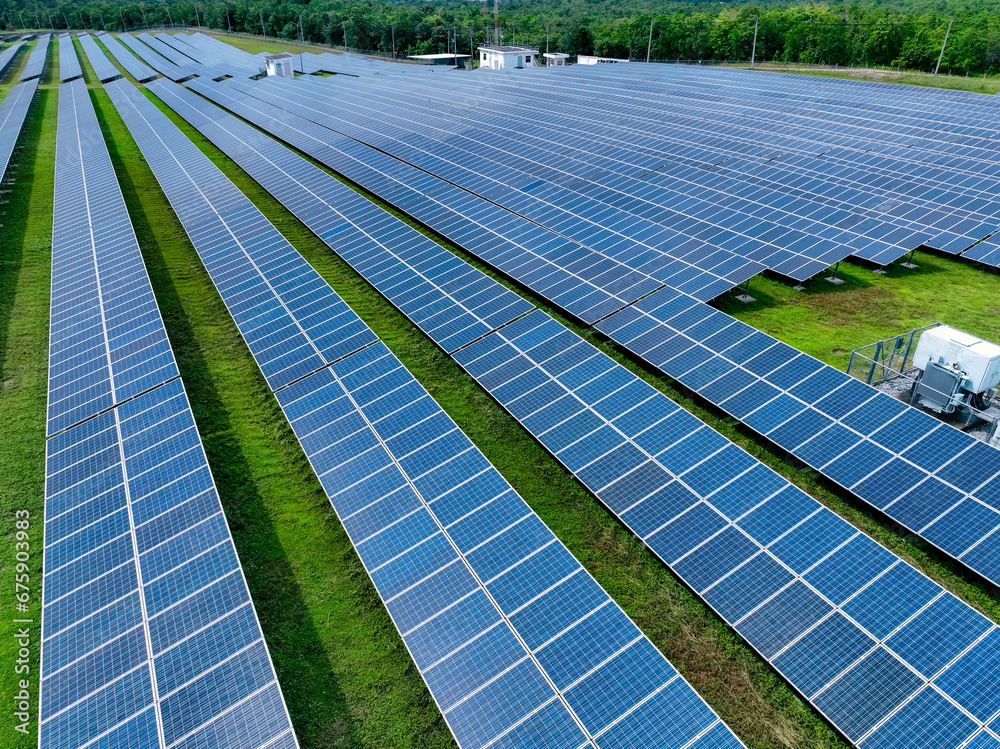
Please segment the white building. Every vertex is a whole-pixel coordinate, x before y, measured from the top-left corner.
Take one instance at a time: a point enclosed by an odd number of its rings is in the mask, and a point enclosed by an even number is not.
[[[546,67],[559,66],[566,66],[566,61],[569,55],[564,53],[551,53],[547,52],[543,54],[546,63]]]
[[[292,64],[292,55],[285,53],[277,53],[279,54],[267,55],[265,59],[267,75],[271,76],[275,75],[277,76],[291,78],[293,77]]]
[[[518,69],[538,65],[535,61],[538,55],[537,50],[530,48],[510,46],[485,45],[479,47],[480,61],[480,67],[497,70],[504,69]]]

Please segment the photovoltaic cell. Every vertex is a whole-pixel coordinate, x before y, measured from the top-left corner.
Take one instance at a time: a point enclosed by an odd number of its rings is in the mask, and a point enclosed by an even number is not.
[[[989,580],[1000,581],[1000,568],[993,562],[1000,550],[1000,504],[991,500],[990,482],[1000,475],[1000,453],[965,434],[838,371],[683,294],[664,289],[598,324],[599,330],[741,420],[777,444]],[[720,333],[705,339],[690,320],[713,321]],[[718,362],[711,375],[704,376],[706,362]],[[682,352],[699,351],[693,359],[685,359]],[[654,342],[666,339],[674,344],[668,347]]]
[[[85,83],[80,79],[60,86],[57,135],[53,221],[48,413],[47,433],[51,435],[179,375],[134,232]]]
[[[459,745],[605,746],[600,735],[624,732],[634,746],[663,746],[658,737],[681,726],[688,740],[721,726],[720,721],[574,559],[381,342],[375,342],[276,389],[276,395]],[[187,151],[174,138],[181,135],[168,120],[150,117],[154,105],[122,84],[111,84],[111,94],[169,197],[175,189],[163,164],[175,153],[174,165],[196,174],[202,154]],[[548,597],[556,594],[575,610],[553,628]],[[261,265],[264,279],[279,286],[289,271],[279,263]],[[217,285],[225,278],[226,266],[205,262]],[[627,730],[636,712],[641,712],[646,733]],[[181,206],[177,211],[186,227],[201,219]],[[671,702],[656,698],[667,691],[678,696]],[[288,306],[290,318],[302,314],[298,307]],[[243,331],[246,321],[236,311],[234,317]],[[640,681],[622,663],[643,673]]]
[[[153,79],[158,75],[157,71],[144,64],[137,56],[129,51],[118,38],[113,37],[105,31],[96,36],[119,64],[138,81],[142,82]],[[123,34],[120,38],[131,38]]]
[[[82,747],[98,740],[107,747],[159,747],[165,745],[205,746],[224,734],[226,747],[261,747],[276,742],[293,747],[297,745],[181,381],[176,379],[48,440],[46,470],[46,516],[39,723],[39,747]]]
[[[458,352],[454,358],[665,562],[856,744],[896,745],[882,721],[896,710],[907,710],[927,680],[941,691],[953,681],[965,684],[961,707],[974,711],[974,676],[946,656],[928,671],[919,648],[933,650],[939,637],[954,641],[960,653],[974,638],[997,629],[992,623],[682,409],[545,314],[537,310]],[[933,620],[947,631],[931,634],[920,618],[941,607],[955,613]],[[982,718],[956,731],[955,748],[986,724]],[[925,730],[951,735],[935,720]],[[880,697],[871,699],[877,683]]]

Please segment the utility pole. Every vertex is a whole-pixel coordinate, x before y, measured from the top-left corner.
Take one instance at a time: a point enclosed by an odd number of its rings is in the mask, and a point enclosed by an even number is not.
[[[199,28],[200,28],[200,15],[198,11],[198,7],[194,5],[194,8],[196,12],[196,23]]]
[[[69,31],[70,27],[68,20],[68,17],[67,17],[65,12],[63,12],[64,20],[66,24],[67,31]]]
[[[265,29],[263,15],[262,10],[259,10],[261,26],[262,30],[262,37],[263,35],[266,39],[266,31]]]
[[[300,40],[300,73],[304,75],[303,48],[304,37],[302,21],[302,14],[300,14],[299,22]]]
[[[174,25],[172,19],[172,15],[171,15],[169,10],[169,6],[165,4],[165,7],[167,11],[168,17],[168,19],[170,23],[171,29]]]
[[[144,7],[141,8],[142,12],[144,21],[144,26],[148,29],[149,27],[148,20],[146,16]]]
[[[949,25],[946,33],[937,64],[934,71],[933,75],[936,76],[941,63],[943,58],[943,56],[954,18],[949,19]]]
[[[649,63],[651,50],[651,43],[654,21],[654,19],[651,19],[649,33],[648,43],[647,48],[646,63]]]
[[[494,43],[496,46],[500,46],[499,25],[499,0],[494,0]]]
[[[392,37],[392,55],[393,59],[396,59],[396,55],[395,32],[395,26],[391,27]]]
[[[759,17],[755,19],[755,27],[750,66],[751,71],[754,66],[755,58],[755,54],[757,41],[757,37],[759,22]]]
[[[126,33],[127,29],[124,17],[120,8],[120,15],[122,22],[122,31]]]
[[[550,50],[549,49],[549,24],[550,23],[546,22],[546,54],[548,54]]]
[[[101,19],[102,28],[106,31],[107,31],[107,26],[103,16],[103,13],[99,13],[99,15]]]
[[[225,11],[227,23],[227,28],[230,34],[231,33],[232,33],[230,17],[228,11],[228,6],[225,6]]]
[[[473,29],[472,27],[469,27],[470,35],[470,61],[474,69],[475,63],[474,50]]]
[[[344,37],[344,50],[346,53],[347,49],[347,40],[346,21],[342,21],[342,25]]]

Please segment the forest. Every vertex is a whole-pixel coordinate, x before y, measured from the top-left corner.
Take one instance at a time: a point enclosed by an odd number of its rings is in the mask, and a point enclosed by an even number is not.
[[[756,40],[756,61],[933,70],[944,45],[942,68],[958,74],[1000,72],[1000,7],[984,0],[925,0],[858,3],[766,2],[656,2],[652,0],[502,0],[498,11],[502,43],[528,45],[548,51],[637,59],[725,61],[749,60]],[[8,29],[105,29],[112,31],[178,27],[202,27],[340,47],[389,56],[455,51],[463,53],[488,40],[494,23],[492,3],[469,0],[444,0],[432,3],[409,0],[261,0],[226,2],[179,0],[143,3],[100,0],[0,0],[0,19]]]

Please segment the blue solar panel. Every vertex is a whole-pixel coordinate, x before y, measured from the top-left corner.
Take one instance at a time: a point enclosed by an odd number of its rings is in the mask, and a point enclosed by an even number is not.
[[[156,94],[237,161],[268,190],[360,273],[368,279],[446,351],[451,352],[531,310],[532,305],[368,201],[353,190],[264,135],[181,88],[158,81],[149,86]]]
[[[51,435],[179,375],[131,223],[85,83],[80,79],[60,86],[53,221],[48,413],[47,433]]]
[[[30,54],[27,62],[21,73],[19,80],[22,82],[41,77],[44,71],[48,53],[49,43],[52,35],[44,34],[38,37],[35,45]]]
[[[272,389],[280,388],[377,340],[373,334],[258,210],[161,112],[132,85],[120,80],[107,85],[107,89],[146,157],[227,305]]]
[[[721,723],[497,473],[488,462],[380,342],[340,357],[332,365],[278,386],[276,395],[460,746],[480,746],[495,740],[559,746],[594,746],[594,734],[617,729],[637,707],[653,730],[640,745],[659,746],[658,735],[683,718],[692,737]],[[213,262],[190,225],[204,219],[181,203],[180,184],[163,165],[169,158],[202,178],[196,185],[204,186],[209,174],[200,164],[207,161],[157,110],[131,87],[113,83],[109,91],[186,226],[224,298],[230,264]],[[563,628],[552,630],[546,595],[564,595],[578,610]],[[284,288],[291,258],[260,264],[262,281]],[[685,705],[660,704],[651,699],[668,688],[689,696]],[[640,684],[618,669],[618,663],[631,663],[648,675]],[[460,606],[468,618],[457,633],[454,618]],[[229,197],[221,181],[212,196]],[[290,304],[288,315],[295,321],[302,310]],[[247,323],[238,310],[233,314],[242,331]],[[353,340],[348,330],[340,340]]]
[[[4,72],[19,52],[24,46],[24,42],[19,40],[0,51],[0,75]]]
[[[37,91],[38,79],[13,86],[0,104],[0,181],[5,179],[14,152],[20,138],[27,113]],[[5,52],[18,49],[16,45]],[[0,59],[0,71],[2,71],[2,59]]]
[[[952,679],[968,691],[959,703],[972,712],[976,679],[944,654],[936,670],[924,671],[922,651],[933,652],[939,639],[954,639],[958,653],[995,625],[725,439],[538,310],[456,353],[454,358],[667,564],[853,741],[890,741],[881,720],[914,699],[927,678],[939,686]],[[927,626],[921,621],[938,607],[952,612]],[[959,733],[965,739],[987,721],[983,718]],[[925,730],[948,732],[932,720]],[[880,699],[870,699],[874,683],[879,684]]]
[[[58,41],[59,61],[59,74],[61,82],[69,81],[82,76],[82,69],[73,44],[72,38],[68,33],[59,37]]]
[[[120,72],[105,54],[103,50],[98,46],[93,36],[86,34],[80,34],[79,39],[89,62],[95,74],[100,82],[105,82],[121,76]]]
[[[277,397],[460,746],[481,746],[500,739],[504,746],[605,746],[615,734],[633,746],[683,745],[709,728],[732,746],[741,745],[441,410],[381,342],[278,392]]]
[[[159,746],[158,733],[171,745],[204,746],[226,735],[225,746],[262,747],[273,741],[297,745],[181,381],[176,379],[56,436],[47,443],[45,581],[43,602],[39,744],[42,748],[86,746],[101,737],[102,746]]]
[[[106,32],[102,32],[97,37],[115,59],[126,71],[140,82],[146,81],[155,78],[158,73],[144,63],[127,49],[119,39],[112,36]],[[120,35],[124,39],[129,39],[128,35]]]
[[[1000,569],[994,561],[1000,548],[1000,505],[991,500],[990,481],[1000,473],[1000,454],[958,430],[869,387],[676,291],[662,290],[600,323],[597,327],[614,340],[692,388],[769,439],[990,580],[1000,580]],[[734,336],[714,335],[704,340],[692,323],[691,310],[699,310],[698,319],[720,321],[715,326],[734,330]],[[725,372],[712,381],[705,374],[706,362],[719,361],[713,372]],[[701,352],[688,362],[682,353],[694,350]],[[658,341],[665,338],[673,344],[668,352]]]

